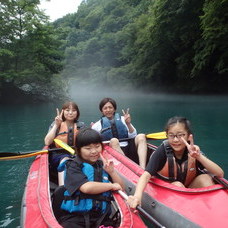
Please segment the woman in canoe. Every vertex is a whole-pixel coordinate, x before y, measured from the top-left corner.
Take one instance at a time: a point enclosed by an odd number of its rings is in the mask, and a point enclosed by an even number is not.
[[[155,176],[159,178],[167,181],[177,186],[181,187],[196,188],[200,188],[210,186],[214,184],[214,183],[210,175],[201,172],[200,170],[206,169],[208,172],[213,174],[219,177],[223,177],[224,173],[222,169],[216,164],[205,156],[200,150],[199,146],[195,145],[194,142],[189,120],[183,117],[174,117],[169,119],[165,129],[166,131],[168,140],[164,141],[156,150],[152,155],[146,168],[145,171],[138,181],[136,189],[134,196],[129,196],[128,202],[132,208],[134,208],[141,203],[142,194],[146,185],[152,176]]]
[[[111,202],[112,198],[111,191],[122,190],[124,185],[122,180],[115,170],[113,162],[104,159],[101,155],[103,148],[102,140],[99,133],[90,128],[81,129],[77,135],[76,142],[77,156],[73,159],[69,159],[64,162],[61,162],[58,169],[65,170],[65,175],[64,188],[65,186],[64,198],[61,205],[61,209],[66,213],[58,220],[62,227],[75,227],[79,228],[90,227],[99,227],[100,224],[105,225],[110,225],[111,221],[109,219]]]
[[[100,120],[93,124],[91,128],[97,131],[102,135],[102,140],[107,141],[105,140],[110,140],[110,146],[114,149],[125,155],[134,161],[138,163],[144,170],[146,165],[147,153],[147,147],[146,138],[144,134],[138,134],[137,136],[137,131],[131,123],[131,117],[128,108],[127,111],[122,110],[123,116],[116,112],[117,108],[116,102],[111,98],[105,98],[100,101],[99,108],[103,116],[102,116]],[[128,138],[128,140],[123,141],[124,138]],[[121,142],[118,142],[120,138]]]
[[[44,140],[45,141],[45,145],[51,147],[60,147],[56,144],[55,146],[54,140],[55,138],[59,139],[64,142],[71,146],[75,146],[75,141],[77,133],[79,129],[85,126],[83,122],[79,122],[78,120],[80,116],[80,112],[77,104],[73,102],[65,102],[62,107],[62,109],[60,113],[57,107],[57,116],[55,117],[55,121],[53,122],[49,128],[49,130]],[[50,167],[53,172],[57,172],[57,168],[59,164],[62,159],[68,159],[71,155],[67,153],[51,152],[49,156]],[[63,175],[62,173],[58,173],[58,179],[59,185],[63,185]]]

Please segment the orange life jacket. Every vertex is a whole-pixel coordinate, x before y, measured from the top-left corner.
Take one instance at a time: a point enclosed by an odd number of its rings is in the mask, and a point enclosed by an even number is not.
[[[75,144],[76,136],[78,132],[77,126],[78,125],[74,124],[73,128],[68,128],[67,124],[65,123],[67,122],[62,122],[59,129],[57,136],[55,138],[59,139],[64,142],[70,146],[74,146]],[[60,147],[56,144],[55,142],[55,146],[58,147]]]
[[[196,159],[191,157],[188,153],[188,159],[185,161],[180,165],[177,163],[175,158],[173,152],[172,148],[170,147],[167,141],[165,141],[164,144],[167,157],[167,159],[166,163],[162,169],[158,172],[158,176],[165,180],[174,181],[176,181],[178,176],[182,179],[181,182],[187,187],[193,180],[197,175]]]

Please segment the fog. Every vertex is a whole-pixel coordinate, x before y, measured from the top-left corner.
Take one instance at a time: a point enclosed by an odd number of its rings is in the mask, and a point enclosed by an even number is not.
[[[139,92],[135,89],[126,90],[122,88],[114,89],[101,87],[99,88],[89,84],[83,85],[78,85],[77,83],[71,82],[69,90],[69,94],[72,100],[78,104],[80,109],[81,115],[80,119],[84,121],[88,124],[97,120],[101,117],[101,113],[99,109],[99,102],[105,97],[112,97],[117,103],[117,112],[122,113],[122,109],[126,110],[129,107],[132,119],[132,123],[138,128],[140,132],[157,132],[162,131],[167,120],[171,117],[177,115],[186,117],[195,122],[205,120],[205,113],[211,113],[210,117],[213,118],[208,122],[214,123],[224,118],[220,116],[224,111],[224,104],[228,102],[228,96],[181,95],[177,94],[155,93],[147,93]]]

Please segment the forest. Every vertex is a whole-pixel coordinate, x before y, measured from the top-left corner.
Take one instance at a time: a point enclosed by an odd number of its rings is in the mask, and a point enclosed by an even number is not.
[[[228,0],[151,0],[83,0],[77,11],[51,23],[46,14],[38,8],[40,0],[1,0],[0,17],[1,26],[0,31],[0,102],[7,99],[14,100],[16,96],[26,100],[31,99],[40,100],[53,99],[62,94],[67,94],[68,84],[73,81],[81,86],[91,84],[94,88],[102,86],[118,90],[125,89],[135,89],[147,92],[160,92],[206,94],[222,94],[228,92]]]

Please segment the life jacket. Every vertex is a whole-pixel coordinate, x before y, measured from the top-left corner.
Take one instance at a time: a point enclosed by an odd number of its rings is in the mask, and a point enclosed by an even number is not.
[[[76,124],[73,125],[73,128],[68,128],[66,122],[62,122],[57,132],[57,134],[55,138],[59,139],[67,144],[71,146],[74,146],[75,144],[76,136],[78,132],[78,130],[85,124],[83,123],[78,121]],[[59,145],[55,143],[56,148],[57,147],[61,147]],[[77,124],[77,127],[76,125]]]
[[[193,180],[197,175],[196,159],[191,157],[188,152],[188,159],[185,161],[180,165],[177,163],[175,157],[173,153],[173,150],[169,144],[167,140],[163,142],[167,158],[166,164],[164,166],[157,174],[158,177],[164,180],[172,182],[176,181],[180,181],[182,183],[187,187]]]
[[[83,213],[94,210],[96,211],[100,211],[104,214],[106,210],[110,203],[111,199],[112,201],[111,192],[109,191],[99,194],[93,195],[95,194],[85,194],[78,190],[72,195],[66,190],[64,193],[64,199],[61,205],[61,209],[62,209],[71,213],[74,212],[79,213]],[[95,165],[91,165],[91,164],[85,162],[81,162],[79,158],[77,157],[73,160],[76,162],[82,167],[82,171],[87,177],[89,181],[95,181],[100,182],[109,183],[108,174],[108,173],[103,170],[103,164],[101,161],[97,161]]]
[[[106,117],[104,115],[101,119],[101,124],[102,128],[100,134],[101,132],[102,140],[109,140],[114,137],[120,139],[129,137],[128,136],[128,132],[127,128],[121,120],[121,116],[117,113],[115,113],[114,118],[115,119],[110,120]]]

